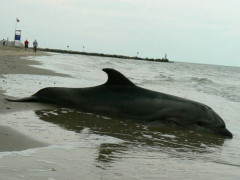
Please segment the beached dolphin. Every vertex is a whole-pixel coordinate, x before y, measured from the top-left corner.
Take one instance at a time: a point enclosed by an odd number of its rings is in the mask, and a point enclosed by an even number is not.
[[[149,122],[156,125],[157,123],[165,125],[186,127],[187,128],[198,131],[207,131],[225,136],[232,137],[232,133],[226,129],[225,123],[220,116],[209,107],[201,103],[167,94],[153,91],[146,89],[137,86],[122,74],[114,69],[107,68],[102,70],[108,74],[108,79],[106,83],[98,86],[86,88],[74,88],[52,87],[45,88],[40,90],[31,96],[26,98],[15,100],[6,99],[10,101],[21,102],[39,102],[56,104],[62,106],[81,110],[81,111],[114,117],[118,117],[122,118],[131,119],[143,122]]]

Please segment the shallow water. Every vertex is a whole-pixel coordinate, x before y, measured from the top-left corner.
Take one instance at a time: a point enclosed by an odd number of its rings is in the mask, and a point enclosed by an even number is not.
[[[17,112],[13,114],[0,115],[1,119],[0,125],[9,125],[28,135],[51,144],[49,147],[34,149],[18,152],[0,152],[0,175],[12,179],[53,179],[183,179],[238,179],[240,163],[240,128],[239,123],[240,117],[238,112],[240,105],[240,68],[232,67],[206,65],[183,63],[161,63],[75,55],[53,54],[53,56],[29,58],[42,62],[44,64],[36,67],[48,69],[67,74],[73,78],[26,75],[11,75],[5,76],[5,83],[0,85],[9,95],[17,97],[29,96],[45,86],[84,87],[92,86],[104,83],[107,77],[101,68],[116,68],[139,86],[157,91],[171,94],[202,102],[213,108],[224,120],[228,128],[234,135],[233,139],[223,139],[217,136],[179,129],[147,126],[127,120],[109,118],[89,113],[85,113],[69,109],[53,107],[49,109]]]

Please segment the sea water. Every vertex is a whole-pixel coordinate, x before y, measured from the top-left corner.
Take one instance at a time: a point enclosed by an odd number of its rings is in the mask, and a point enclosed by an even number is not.
[[[185,63],[176,62],[170,63],[164,63],[78,55],[58,54],[52,54],[51,56],[29,57],[29,60],[38,61],[42,64],[35,67],[47,69],[57,72],[66,74],[70,77],[26,75],[6,75],[4,85],[1,86],[7,95],[18,97],[29,96],[44,87],[87,87],[99,85],[106,82],[107,76],[101,69],[106,68],[114,68],[122,73],[137,85],[141,87],[182,97],[201,102],[213,108],[224,120],[228,128],[233,134],[233,139],[224,139],[218,136],[198,133],[197,132],[158,127],[150,127],[127,120],[115,119],[94,114],[58,107],[51,107],[34,111],[23,111],[12,114],[1,115],[0,125],[8,125],[36,139],[50,143],[48,147],[33,149],[17,152],[0,152],[0,175],[6,179],[129,179],[238,179],[240,175],[240,117],[239,113],[240,105],[240,68],[223,66]]]

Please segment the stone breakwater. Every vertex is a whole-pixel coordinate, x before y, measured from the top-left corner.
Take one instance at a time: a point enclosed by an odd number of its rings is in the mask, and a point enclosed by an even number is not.
[[[136,56],[134,57],[121,55],[117,55],[113,54],[114,55],[109,54],[97,53],[87,52],[83,52],[67,50],[54,49],[44,48],[39,48],[41,51],[52,52],[60,53],[75,54],[85,55],[92,56],[106,57],[117,58],[125,59],[142,60],[146,61],[163,62],[171,62],[168,59],[164,58],[159,59],[157,58],[158,59],[150,58],[144,58],[136,57]]]

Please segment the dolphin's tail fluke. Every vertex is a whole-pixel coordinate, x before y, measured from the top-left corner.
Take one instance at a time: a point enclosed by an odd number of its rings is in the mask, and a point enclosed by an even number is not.
[[[39,100],[40,99],[36,96],[32,96],[28,97],[19,99],[12,99],[4,98],[7,100],[13,102],[38,102]]]

